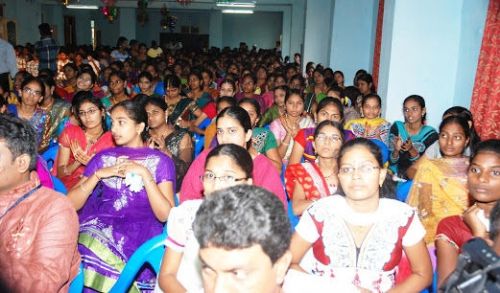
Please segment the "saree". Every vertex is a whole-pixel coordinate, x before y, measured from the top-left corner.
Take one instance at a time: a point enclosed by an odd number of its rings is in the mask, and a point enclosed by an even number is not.
[[[446,217],[463,213],[469,205],[467,181],[468,158],[445,158],[434,160],[424,158],[421,163],[415,177],[407,199],[408,204],[417,209],[420,218],[427,232],[425,237],[426,245],[433,245],[437,226],[440,220]]]
[[[269,128],[274,135],[276,139],[280,141],[280,143],[283,141],[287,133],[282,123],[280,118],[278,118],[273,121],[269,126]],[[309,128],[314,128],[315,124],[313,120],[308,116],[303,116],[300,120],[298,124],[298,125],[300,129]],[[283,161],[285,163],[287,162],[291,154],[293,148],[294,140],[291,140],[287,148]]]
[[[170,153],[175,166],[177,187],[175,191],[179,192],[182,181],[188,169],[189,164],[181,159],[180,160],[181,152],[180,146],[182,140],[186,134],[190,134],[186,130],[180,129],[181,130],[176,130],[169,134],[165,139],[165,146],[169,153]]]
[[[42,141],[47,140],[48,134],[48,130],[50,122],[50,118],[47,113],[43,109],[37,108],[32,116],[27,122],[32,126],[35,131],[36,138],[36,142],[38,146],[38,153],[44,152],[45,148],[42,148],[41,143]],[[19,117],[18,112],[17,105],[8,105],[8,111],[11,115],[15,117]]]
[[[285,175],[286,190],[290,199],[293,199],[293,195],[295,188],[295,183],[299,183],[303,188],[306,200],[316,200],[334,194],[337,190],[337,186],[329,186],[316,163],[312,162],[305,162],[307,163],[293,164],[288,166]]]
[[[202,110],[207,116],[210,119],[212,119],[217,115],[216,110],[215,103],[214,103],[212,98],[209,93],[205,92],[203,92],[203,93],[199,98],[195,100],[196,106]],[[195,118],[193,117],[189,120],[194,120]]]
[[[350,130],[354,135],[356,137],[362,137],[370,139],[377,139],[383,141],[388,147],[389,143],[389,135],[391,124],[382,118],[376,118],[372,119],[364,118],[360,118],[358,119],[354,119],[347,122],[344,127],[346,130]]]
[[[83,129],[76,125],[68,124],[61,134],[59,141],[59,145],[66,148],[70,148],[70,141],[76,141],[81,148],[85,151],[87,155],[95,154],[99,152],[108,148],[114,147],[114,144],[111,132],[106,132],[92,145],[87,145],[87,141],[85,137],[85,133]],[[60,177],[62,182],[69,191],[72,188],[77,184],[85,170],[85,166],[81,165],[71,174],[66,176]],[[68,165],[75,163],[75,159],[71,151],[68,162]],[[55,163],[56,168],[57,170],[57,161]]]
[[[314,162],[316,159],[315,150],[313,145],[314,139],[315,126],[310,128],[305,128],[300,130],[294,138],[294,142],[300,144],[304,150],[303,159],[310,162]],[[343,131],[344,136],[343,141],[345,142],[351,140],[355,138],[352,132],[348,130]]]
[[[154,236],[163,233],[163,224],[155,216],[150,205],[147,193],[144,187],[136,192],[132,191],[126,186],[124,178],[110,177],[101,180],[90,195],[82,209],[78,212],[80,224],[79,249],[82,259],[84,274],[84,284],[87,289],[102,292],[108,292],[115,283],[128,260],[139,246]],[[175,189],[175,171],[173,162],[168,156],[159,151],[148,148],[138,148],[116,147],[99,152],[89,163],[83,175],[87,177],[92,176],[99,169],[115,165],[121,158],[126,158],[144,166],[150,171],[157,184],[168,181],[172,182]],[[155,273],[147,267],[141,270],[131,288],[130,292],[153,290],[155,285]]]
[[[273,104],[265,111],[262,117],[259,121],[258,126],[260,127],[264,127],[269,124],[276,119],[281,115],[279,109],[278,105],[274,104]]]
[[[48,131],[47,136],[42,139],[40,148],[44,149],[48,147],[51,143],[56,142],[60,134],[58,131],[60,128],[61,123],[63,123],[64,118],[70,116],[70,109],[71,105],[67,102],[59,98],[55,98],[54,102],[50,108],[46,110],[49,118],[50,122],[48,126]]]
[[[177,103],[173,105],[169,105],[167,109],[168,117],[168,123],[172,125],[176,125],[177,120],[180,118],[187,120],[191,120],[190,118],[195,115],[191,114],[195,109],[196,103],[191,99],[187,97],[183,98]]]

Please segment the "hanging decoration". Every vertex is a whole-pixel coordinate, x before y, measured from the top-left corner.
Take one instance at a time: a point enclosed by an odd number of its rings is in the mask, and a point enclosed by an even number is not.
[[[142,27],[149,19],[147,9],[149,2],[148,0],[138,0],[137,3],[137,21]]]
[[[181,6],[186,6],[190,4],[192,4],[190,3],[194,1],[190,0],[176,0],[178,4],[183,5]]]
[[[118,7],[116,7],[116,0],[101,0],[101,1],[104,5],[101,9],[101,11],[108,21],[111,23],[118,18]]]
[[[165,31],[167,28],[169,29],[171,33],[175,30],[177,19],[177,17],[170,15],[170,12],[166,6],[167,5],[162,5],[164,6],[160,9],[161,17],[160,25]]]

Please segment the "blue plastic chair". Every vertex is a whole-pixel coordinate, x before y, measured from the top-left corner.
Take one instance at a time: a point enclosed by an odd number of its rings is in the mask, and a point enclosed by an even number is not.
[[[413,180],[408,180],[405,182],[400,182],[397,184],[396,191],[396,195],[397,199],[405,203],[407,198],[413,183]]]
[[[71,283],[68,292],[71,293],[79,293],[83,292],[84,283],[83,266],[81,262],[80,264],[79,271],[78,273]]]
[[[294,214],[292,206],[292,200],[288,201],[288,215],[292,230],[292,233],[295,229],[295,228],[299,221],[299,217]]]
[[[65,195],[67,195],[67,189],[60,179],[54,176],[51,176],[54,187],[54,190],[61,193]]]
[[[52,144],[46,151],[41,154],[42,158],[47,162],[47,165],[50,171],[54,166],[54,165],[58,151],[59,146],[56,142],[56,144]]]
[[[205,142],[205,136],[197,133],[193,133],[194,149],[194,157],[196,157],[203,151]],[[211,119],[207,118],[202,121],[198,127],[199,128],[203,130],[205,130],[211,123]]]
[[[204,148],[205,137],[206,136],[195,133],[193,134],[194,148],[194,156],[195,158],[202,152]]]
[[[167,233],[163,233],[152,238],[141,245],[130,258],[115,284],[110,291],[110,293],[118,293],[127,292],[134,281],[137,274],[147,262],[153,269],[156,274],[159,274],[162,259],[165,251],[165,240],[167,237]]]

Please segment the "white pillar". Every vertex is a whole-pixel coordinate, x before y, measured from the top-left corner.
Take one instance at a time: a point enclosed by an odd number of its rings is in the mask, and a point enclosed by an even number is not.
[[[488,0],[473,1],[461,0],[441,0],[403,1],[385,0],[381,56],[379,76],[379,93],[384,100],[385,117],[389,121],[402,120],[402,102],[408,95],[417,94],[423,96],[426,101],[428,124],[437,128],[441,120],[442,113],[448,108],[455,105],[469,106],[473,83],[482,36],[481,24],[484,25]],[[468,16],[471,10],[480,16],[473,18]]]
[[[308,0],[306,6],[305,28],[304,39],[304,44],[303,63],[305,64],[310,61],[314,62],[316,64],[320,63],[326,67],[329,65],[329,61],[331,38],[331,24],[333,1],[331,0]]]
[[[340,70],[344,73],[346,85],[351,85],[356,71],[360,69],[364,69],[370,72],[372,71],[374,46],[377,16],[378,0],[336,0],[334,4],[333,15],[330,66],[335,70]]]

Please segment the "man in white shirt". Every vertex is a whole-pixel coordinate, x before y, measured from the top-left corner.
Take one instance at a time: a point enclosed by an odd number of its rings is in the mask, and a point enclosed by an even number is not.
[[[18,70],[17,66],[16,55],[13,46],[8,42],[0,38],[0,85],[4,91],[9,91],[9,75],[13,79]]]

